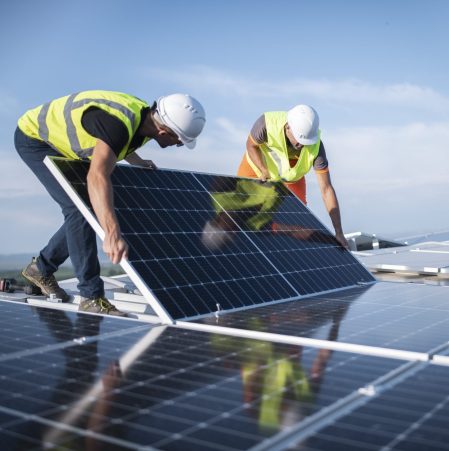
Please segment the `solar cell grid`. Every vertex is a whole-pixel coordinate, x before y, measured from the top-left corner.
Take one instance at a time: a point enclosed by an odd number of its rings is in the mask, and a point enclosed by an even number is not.
[[[44,443],[48,446],[85,448],[88,439],[91,445],[104,445],[109,449],[122,446],[133,449],[143,445],[160,449],[176,449],[192,447],[196,449],[247,449],[282,430],[293,414],[298,422],[376,378],[398,367],[403,363],[394,360],[324,351],[248,339],[244,340],[212,334],[158,327],[163,330],[129,365],[124,376],[116,372],[113,378],[111,370],[127,351],[148,335],[143,331],[129,331],[117,339],[98,336],[98,340],[88,346],[78,344],[65,350],[54,350],[42,354],[40,364],[36,366],[34,355],[8,361],[8,366],[13,372],[4,375],[0,392],[0,440],[15,449],[25,446],[29,449],[42,449]],[[55,314],[55,322],[41,323],[42,328],[60,327]],[[100,391],[92,393],[89,389],[97,384],[101,380]],[[116,320],[117,330],[124,321]],[[320,376],[316,374],[319,362]],[[34,371],[22,371],[27,367]]]
[[[379,282],[372,286],[356,288],[316,296],[296,302],[285,303],[280,305],[260,306],[250,311],[228,312],[217,319],[205,318],[197,322],[232,328],[260,331],[291,336],[330,340],[346,343],[421,352],[427,352],[446,343],[449,324],[449,306],[446,289],[436,286]]]
[[[129,263],[135,274],[129,274],[143,281],[171,319],[191,318],[222,310],[245,308],[261,304],[285,300],[375,281],[372,277],[353,257],[349,252],[341,248],[322,224],[281,184],[262,184],[257,181],[204,174],[162,170],[152,171],[142,168],[117,165],[111,177],[114,193],[114,201],[123,236],[130,246]],[[86,163],[54,159],[48,163],[57,176],[61,174],[73,186],[85,205],[89,206],[85,185]]]
[[[449,368],[429,366],[392,389],[388,390],[365,405],[340,419],[334,424],[321,430],[316,434],[291,449],[349,450],[370,449],[399,450],[437,450],[448,449],[449,432],[447,426],[449,418],[449,391],[447,387],[447,379],[449,375]]]
[[[70,312],[61,312],[46,308],[38,309],[31,308],[26,305],[4,301],[0,301],[0,363],[13,357],[39,350],[44,350],[46,346],[53,345],[56,336],[60,342],[77,339],[87,336],[91,336],[116,330],[116,323],[106,316],[100,322],[94,317],[89,316],[80,320],[76,313]],[[123,324],[123,330],[137,328],[143,325],[126,320]],[[52,333],[42,325],[51,320],[53,324]]]

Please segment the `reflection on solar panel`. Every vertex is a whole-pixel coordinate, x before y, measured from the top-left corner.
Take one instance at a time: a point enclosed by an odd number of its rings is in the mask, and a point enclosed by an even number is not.
[[[425,353],[442,344],[449,329],[449,294],[444,287],[396,283],[377,283],[366,288],[355,288],[316,296],[301,301],[259,307],[256,312],[241,311],[231,312],[216,319],[206,318],[197,321],[202,325],[216,325],[229,328],[259,331],[293,337],[304,337],[323,340],[337,341],[341,344],[351,344]]]
[[[123,328],[124,321],[96,316],[63,312],[0,302],[0,317],[10,320],[21,315],[32,334],[48,337],[50,346],[40,346],[27,355],[4,352],[4,348],[13,338],[0,343],[0,353],[7,357],[2,361],[0,395],[0,438],[3,449],[104,449],[135,449],[146,446],[154,449],[245,450],[276,434],[293,422],[299,422],[321,411],[381,376],[401,367],[404,363],[396,360],[291,346],[249,339],[242,340],[217,334],[203,333],[162,326],[147,327],[142,331],[142,323],[133,322],[137,327]],[[108,334],[111,322],[116,324],[116,336]],[[85,332],[88,341],[72,340]]]
[[[112,176],[116,212],[124,237],[130,246],[129,261],[122,265],[164,322],[185,318],[192,318],[222,310],[236,309],[287,300],[373,282],[373,278],[361,264],[347,251],[341,248],[323,225],[281,184],[262,184],[257,181],[228,177],[173,171],[156,171],[123,165],[116,167]],[[54,159],[46,161],[49,167],[101,237],[102,232],[89,207],[86,185],[87,163]]]
[[[373,449],[445,449],[449,437],[447,427],[449,396],[447,381],[449,376],[448,357],[429,350],[429,360],[424,362],[371,356],[225,335],[187,330],[180,327],[146,324],[130,320],[41,308],[0,301],[0,317],[5,325],[21,324],[3,335],[0,345],[0,441],[4,450],[81,449],[130,449],[263,450],[304,449],[324,450]],[[432,309],[447,301],[444,288],[421,286],[415,296],[404,293],[410,304],[424,311],[426,302],[431,301]],[[384,308],[393,297],[402,297],[396,284],[382,284],[377,297]],[[324,322],[339,323],[341,306],[327,305]],[[359,289],[358,294],[344,310],[347,314],[368,303]],[[256,322],[268,306],[244,311],[250,321]],[[447,352],[447,335],[441,332],[440,350]],[[435,338],[435,332],[428,326],[427,333]],[[302,314],[314,315],[307,308]]]

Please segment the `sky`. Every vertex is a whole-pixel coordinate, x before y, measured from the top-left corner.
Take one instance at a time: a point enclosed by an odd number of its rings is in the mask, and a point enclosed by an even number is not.
[[[311,104],[318,112],[332,180],[340,203],[343,227],[346,233],[360,231],[392,237],[449,229],[449,209],[446,204],[449,188],[449,0],[313,0],[229,0],[222,2],[211,0],[78,0],[74,2],[47,0],[0,2],[0,233],[3,238],[0,254],[37,252],[63,222],[58,207],[16,153],[12,140],[17,120],[26,110],[58,97],[82,90],[101,89],[127,92],[151,102],[160,96],[177,92],[188,93],[199,99],[206,109],[207,123],[195,149],[171,148],[161,149],[152,141],[138,152],[142,157],[152,159],[160,167],[234,175],[244,153],[246,138],[255,120],[265,111],[287,110],[300,103]],[[330,228],[331,224],[323,204],[315,176],[312,170],[307,176],[309,206]]]

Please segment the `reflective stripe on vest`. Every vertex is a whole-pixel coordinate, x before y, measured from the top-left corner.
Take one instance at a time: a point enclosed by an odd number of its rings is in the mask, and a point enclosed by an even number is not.
[[[302,178],[311,168],[315,159],[318,155],[320,144],[320,139],[313,145],[303,146],[298,160],[294,167],[290,167],[290,160],[284,128],[287,122],[287,112],[268,112],[264,114],[267,132],[267,142],[259,145],[261,151],[266,165],[272,181],[280,181],[293,182]],[[246,157],[248,162],[257,175],[260,176],[261,172],[246,153]]]
[[[148,104],[132,96],[126,94],[107,91],[85,91],[54,100],[27,112],[19,120],[19,126],[24,133],[31,137],[39,139],[47,143],[65,156],[74,159],[83,159],[90,158],[97,139],[86,132],[81,123],[82,114],[90,107],[97,107],[118,118],[126,126],[129,138],[127,143],[118,156],[118,161],[126,156],[132,138],[140,124],[141,112]],[[143,143],[149,140],[146,138]]]

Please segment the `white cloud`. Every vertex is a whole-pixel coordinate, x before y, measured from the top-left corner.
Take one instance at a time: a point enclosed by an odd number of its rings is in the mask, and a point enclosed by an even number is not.
[[[429,124],[417,123],[394,127],[369,127],[337,129],[325,134],[325,142],[334,165],[350,180],[359,179],[367,189],[385,190],[408,187],[412,189],[434,185],[448,182],[447,169],[449,165],[449,155],[446,144],[449,140],[449,122]]]
[[[227,118],[223,117],[219,117],[216,121],[219,131],[222,131],[221,137],[225,140],[238,146],[240,146],[245,143],[249,132],[250,131],[238,125],[233,121]]]
[[[11,254],[23,252],[36,252],[46,244],[50,238],[63,223],[63,218],[58,205],[51,199],[49,195],[45,197],[32,197],[2,198],[2,208],[0,211],[0,233],[3,239],[1,254]]]
[[[401,107],[412,107],[421,108],[427,111],[442,111],[449,112],[449,98],[427,86],[421,86],[406,82],[387,84],[376,84],[352,78],[339,80],[293,78],[273,81],[268,79],[243,77],[209,67],[199,66],[194,66],[180,71],[157,69],[151,69],[147,72],[149,76],[182,85],[196,93],[213,93],[216,97],[223,96],[229,97],[231,93],[235,101],[242,101],[247,98],[271,98],[276,99],[309,98],[330,103],[376,105],[387,105]]]
[[[2,151],[0,154],[2,162],[0,166],[0,199],[2,206],[0,210],[0,234],[4,239],[1,254],[36,251],[45,244],[53,233],[62,225],[63,219],[59,207],[50,197],[45,189],[31,171],[14,151]]]
[[[341,204],[346,230],[365,230],[371,232],[388,231],[398,233],[409,231],[428,231],[449,228],[449,212],[445,205],[445,197],[449,189],[449,153],[446,146],[449,141],[449,122],[429,124],[415,123],[397,127],[369,127],[337,129],[325,134],[325,142],[333,180]],[[322,218],[327,220],[314,178],[309,176],[310,185],[314,191],[309,190],[309,198],[313,199],[313,209],[319,211]]]
[[[47,194],[46,191],[35,176],[15,152],[11,152],[11,156],[6,152],[1,152],[2,163],[0,167],[0,198],[6,198],[10,199],[24,197],[40,197],[44,198]]]

